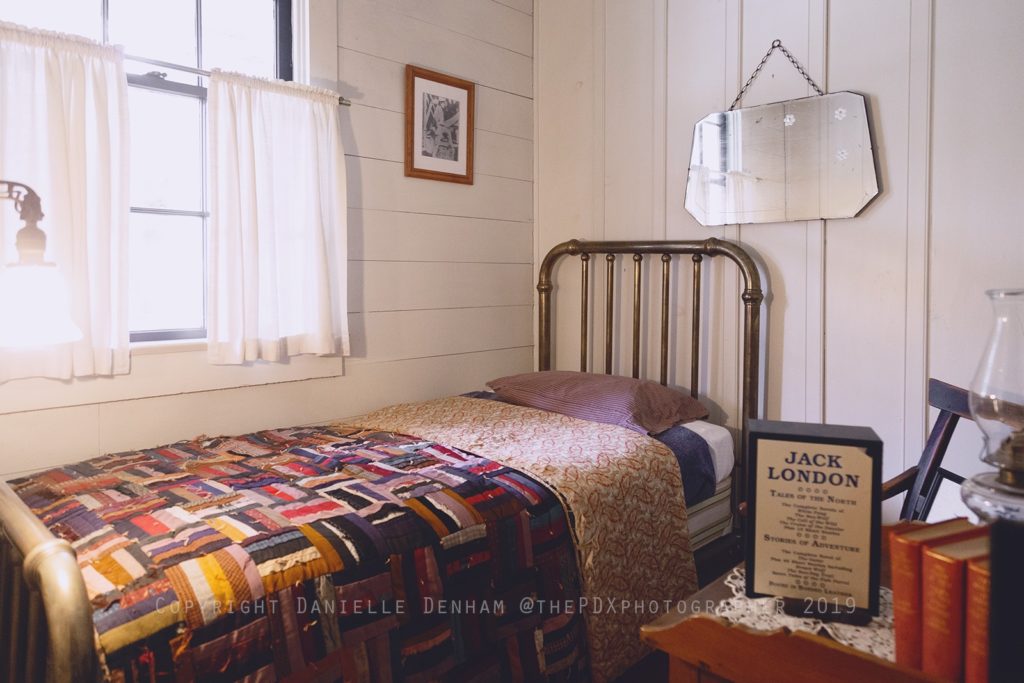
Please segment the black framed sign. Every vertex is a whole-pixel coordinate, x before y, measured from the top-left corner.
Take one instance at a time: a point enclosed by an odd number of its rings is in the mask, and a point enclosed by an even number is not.
[[[878,614],[880,546],[882,442],[871,428],[772,421],[752,420],[748,422],[749,503],[746,557],[746,592],[749,597],[772,596],[782,598],[787,612],[816,618],[860,622]]]

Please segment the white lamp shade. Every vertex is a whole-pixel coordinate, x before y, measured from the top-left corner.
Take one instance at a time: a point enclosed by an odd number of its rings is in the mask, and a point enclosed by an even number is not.
[[[82,332],[70,317],[70,307],[65,285],[56,267],[51,264],[27,265],[14,264],[6,266],[0,274],[0,347],[11,348],[27,348],[73,342],[82,338]]]

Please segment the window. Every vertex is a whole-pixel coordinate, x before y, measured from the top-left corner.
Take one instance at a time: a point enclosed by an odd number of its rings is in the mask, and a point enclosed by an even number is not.
[[[205,338],[205,240],[208,211],[206,184],[206,78],[201,72],[214,67],[258,76],[291,79],[291,0],[5,0],[0,0],[0,19],[51,30],[84,35],[102,42],[124,45],[128,77],[131,130],[131,190],[129,316],[132,341]]]

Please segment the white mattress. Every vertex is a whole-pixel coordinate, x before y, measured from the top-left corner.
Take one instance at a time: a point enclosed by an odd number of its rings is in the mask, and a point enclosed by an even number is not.
[[[699,435],[708,443],[713,459],[716,476],[716,483],[722,483],[732,472],[735,461],[735,457],[732,437],[729,431],[722,426],[703,421],[686,422],[683,426]]]

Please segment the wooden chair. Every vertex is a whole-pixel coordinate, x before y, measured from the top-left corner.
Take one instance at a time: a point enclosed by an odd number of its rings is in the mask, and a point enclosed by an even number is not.
[[[965,478],[940,467],[956,426],[960,418],[973,419],[969,411],[968,391],[935,379],[929,379],[928,388],[929,405],[939,409],[939,415],[929,434],[925,448],[917,464],[883,484],[882,491],[883,501],[904,492],[907,494],[899,518],[906,520],[926,520],[943,479],[960,485]]]

